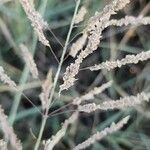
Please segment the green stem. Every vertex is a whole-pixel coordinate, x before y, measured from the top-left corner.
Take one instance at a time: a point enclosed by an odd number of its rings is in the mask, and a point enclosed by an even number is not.
[[[63,62],[67,48],[71,34],[72,32],[75,19],[80,3],[81,0],[79,0],[76,2],[76,6],[74,12],[74,13],[70,26],[67,36],[64,48],[63,49],[62,55],[60,61],[57,71],[57,72],[54,79],[53,87],[51,91],[50,97],[48,102],[48,106],[46,110],[45,115],[44,114],[43,119],[40,130],[37,141],[35,145],[35,146],[34,150],[38,150],[41,140],[45,126],[48,116],[48,112],[52,99],[54,95],[55,90],[59,76]]]
[[[10,114],[9,121],[12,126],[14,123],[18,108],[21,100],[22,92],[23,91],[20,91],[15,95],[13,105],[10,111]],[[19,85],[22,85],[26,83],[29,73],[29,70],[27,66],[25,66],[23,71],[22,74],[21,79],[20,77]],[[34,35],[33,38],[33,43],[31,51],[33,55],[34,55],[37,42],[37,40],[38,40],[36,35]],[[47,2],[47,0],[44,0],[40,8],[40,13],[43,15],[45,11]]]
[[[12,126],[14,123],[17,111],[17,110],[19,106],[22,94],[22,91],[20,91],[15,95],[14,100],[10,113],[9,121]],[[22,85],[26,83],[29,71],[27,67],[28,66],[26,66],[23,71],[19,84],[20,85]]]

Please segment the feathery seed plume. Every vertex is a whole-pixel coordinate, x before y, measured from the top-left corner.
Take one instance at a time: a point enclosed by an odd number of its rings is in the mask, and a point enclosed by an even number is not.
[[[83,21],[85,16],[87,12],[87,10],[85,6],[82,6],[79,10],[75,18],[75,19],[74,23],[77,24]]]
[[[43,84],[42,85],[42,92],[39,96],[42,104],[42,109],[45,110],[46,109],[48,105],[47,106],[48,102],[49,96],[52,86],[52,70],[50,69],[47,75],[47,77]]]
[[[102,104],[97,105],[94,103],[86,104],[81,106],[81,104],[78,108],[79,111],[87,112],[88,113],[98,110],[105,110],[118,109],[128,107],[134,106],[143,102],[143,101],[147,101],[148,102],[150,98],[150,93],[146,93],[142,92],[143,93],[140,93],[135,96],[129,96],[121,98],[118,100],[111,100],[107,102],[103,102]]]
[[[35,63],[32,55],[26,46],[22,44],[20,44],[20,48],[22,52],[22,56],[29,69],[31,73],[33,78],[37,79],[38,77],[38,71],[37,67]]]
[[[124,58],[120,60],[113,61],[109,61],[103,62],[100,64],[99,64],[89,67],[90,70],[93,71],[104,69],[110,70],[118,67],[120,68],[122,66],[128,64],[136,64],[140,61],[144,61],[150,59],[150,50],[144,52],[143,51],[140,53],[136,55],[128,55]]]
[[[9,140],[12,146],[15,150],[22,150],[22,146],[20,142],[17,138],[16,134],[14,133],[13,129],[9,124],[7,120],[7,117],[4,113],[4,111],[0,105],[0,126],[3,133],[5,137],[6,140],[7,138],[8,142]]]
[[[145,17],[141,16],[137,17],[129,16],[125,16],[125,18],[119,19],[120,20],[114,19],[110,20],[109,23],[110,27],[112,25],[117,26],[121,26],[126,25],[124,26],[131,25],[135,25],[136,26],[142,24],[142,25],[146,25],[150,24],[150,17]]]
[[[74,58],[75,58],[77,54],[83,47],[84,46],[88,36],[85,32],[76,42],[71,45],[70,52],[69,54]]]
[[[84,149],[88,147],[97,141],[100,140],[109,134],[111,134],[117,131],[122,128],[126,123],[127,125],[128,119],[129,121],[129,116],[128,116],[124,118],[117,123],[115,124],[116,123],[112,123],[110,127],[105,128],[103,131],[99,132],[96,133],[89,138],[83,142],[79,144],[74,148],[72,149],[75,150],[79,150]]]
[[[5,84],[9,85],[11,87],[16,88],[16,83],[12,80],[10,78],[5,72],[2,66],[0,66],[0,80]]]
[[[43,29],[44,31],[47,27],[48,29],[48,24],[44,21],[42,17],[39,13],[39,12],[36,11],[34,7],[30,4],[29,0],[20,0],[20,2],[26,14],[30,20],[34,29],[36,32],[38,36],[40,43],[41,41],[43,45],[48,46],[50,47],[49,42],[46,38],[43,32]]]

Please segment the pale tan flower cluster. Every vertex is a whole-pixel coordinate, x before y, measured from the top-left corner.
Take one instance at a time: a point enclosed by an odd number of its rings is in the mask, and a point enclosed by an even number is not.
[[[0,80],[5,84],[9,85],[11,87],[16,88],[16,83],[12,80],[10,78],[5,72],[2,66],[0,66]]]
[[[55,134],[57,135],[54,135],[51,137],[52,138],[46,141],[44,141],[44,150],[52,150],[55,145],[59,142],[62,137],[64,137],[64,136],[69,125],[72,124],[77,120],[78,116],[78,112],[73,113],[67,120],[66,119],[62,126],[62,128]]]
[[[103,102],[102,104],[97,105],[94,103],[86,104],[81,106],[81,104],[78,108],[79,111],[87,112],[88,113],[98,110],[103,110],[118,109],[127,107],[134,106],[143,102],[143,101],[147,101],[147,103],[150,99],[150,93],[146,93],[142,92],[143,93],[140,93],[135,96],[129,96],[122,98],[121,98],[118,100],[111,100],[107,102]]]
[[[0,105],[0,126],[6,140],[10,141],[11,145],[12,145],[13,149],[18,150],[22,150],[22,146],[20,142],[17,138],[16,134],[14,133],[13,129],[9,124],[7,120],[7,117],[4,113],[4,111]]]
[[[85,6],[82,6],[79,10],[75,18],[74,24],[77,24],[83,21],[85,16],[87,12],[87,10]]]
[[[70,50],[69,54],[74,58],[75,58],[77,54],[84,46],[86,42],[88,36],[85,32],[77,41],[72,44]]]
[[[65,71],[64,76],[63,78],[64,82],[60,87],[60,91],[67,89],[73,85],[74,85],[75,80],[76,82],[75,75],[77,75],[79,71],[80,65],[82,63],[83,59],[85,59],[89,54],[93,53],[93,51],[97,49],[98,45],[99,45],[101,36],[100,37],[102,30],[100,29],[98,29],[97,32],[92,33],[88,38],[88,43],[85,49],[86,50],[82,50],[75,61],[75,63],[71,63],[71,65],[66,68],[66,73]]]
[[[129,0],[114,0],[113,2],[106,6],[104,8],[102,12],[96,12],[94,16],[90,18],[89,22],[87,27],[83,33],[85,33],[88,35],[87,40],[87,44],[84,50],[81,50],[81,51],[74,63],[73,63],[69,66],[66,69],[66,71],[63,78],[64,82],[60,87],[60,91],[67,89],[73,85],[76,80],[75,77],[78,73],[79,71],[80,65],[85,58],[92,53],[97,49],[100,42],[102,32],[105,28],[109,26],[109,20],[112,14],[113,14],[117,13],[115,12],[123,8],[127,4],[131,1]]]
[[[128,116],[124,118],[117,123],[115,124],[116,123],[112,123],[110,127],[105,128],[103,131],[99,132],[96,133],[89,138],[83,142],[79,144],[74,148],[72,149],[74,150],[78,150],[85,149],[96,142],[96,141],[100,140],[106,136],[106,135],[111,134],[117,131],[122,128],[125,124],[127,124],[128,121],[130,117]]]
[[[32,55],[26,46],[22,44],[20,44],[20,48],[22,52],[22,56],[24,60],[30,71],[30,73],[31,73],[33,78],[37,79],[38,77],[38,71],[37,67],[35,63]]]
[[[128,55],[124,58],[120,60],[112,61],[108,61],[100,63],[102,64],[95,65],[91,67],[88,68],[92,71],[100,70],[101,69],[105,69],[110,70],[115,68],[117,67],[121,68],[120,67],[127,64],[136,64],[140,61],[144,61],[150,59],[150,50],[146,51],[145,52],[143,51],[140,53],[136,55]]]
[[[105,83],[101,86],[100,87],[96,87],[92,90],[90,91],[86,94],[82,96],[75,98],[72,103],[74,105],[80,105],[81,103],[82,102],[87,101],[95,98],[94,97],[94,96],[99,94],[103,92],[104,90],[108,88],[112,85],[112,81],[108,81],[110,82]]]
[[[119,20],[113,19],[109,21],[110,27],[112,25],[117,26],[121,26],[126,25],[124,26],[131,25],[135,25],[136,26],[141,24],[146,25],[150,24],[150,17],[145,17],[141,16],[137,17],[129,16],[124,16],[126,17]]]
[[[94,16],[89,19],[91,20],[89,20],[87,28],[85,30],[89,32],[92,32],[96,30],[96,28],[102,28],[104,29],[109,26],[109,23],[111,15],[116,14],[116,12],[122,9],[129,3],[130,3],[130,0],[113,0],[110,4],[106,5],[102,11],[103,12],[96,12]]]
[[[42,17],[39,13],[39,11],[38,13],[32,5],[31,5],[29,0],[20,0],[20,2],[22,6],[24,9],[24,10],[31,22],[33,27],[37,34],[40,42],[46,46],[50,46],[49,43],[49,42],[46,38],[43,32],[44,29],[48,28],[48,24],[44,21]]]
[[[42,104],[42,109],[45,110],[46,109],[48,105],[48,101],[51,90],[53,84],[52,77],[52,70],[49,70],[48,75],[47,73],[47,78],[46,79],[42,85],[42,92],[39,96]]]

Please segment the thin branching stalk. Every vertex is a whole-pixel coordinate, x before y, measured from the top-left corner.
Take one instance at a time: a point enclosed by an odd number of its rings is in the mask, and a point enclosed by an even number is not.
[[[67,130],[69,124],[73,124],[77,119],[79,115],[79,113],[80,112],[76,111],[67,119],[66,119],[62,126],[62,127],[56,134],[55,136],[54,134],[51,138],[46,141],[44,141],[45,145],[44,143],[45,147],[44,145],[44,150],[52,150],[53,148],[60,140],[65,134]],[[86,94],[80,97],[78,97],[73,100],[73,104],[76,105],[80,105],[82,101],[89,100],[89,99],[93,99],[94,97],[94,95],[96,95],[100,93],[112,85],[112,81],[111,81],[109,82],[108,82],[99,87],[95,88]]]
[[[39,134],[37,141],[35,145],[35,146],[34,150],[37,150],[39,147],[43,133],[44,129],[48,116],[48,110],[51,103],[52,99],[54,95],[55,90],[59,76],[61,70],[61,66],[62,66],[65,55],[67,48],[70,38],[72,32],[75,19],[80,3],[81,0],[78,0],[76,3],[76,5],[74,13],[71,24],[70,25],[69,31],[66,39],[65,46],[64,46],[62,55],[60,61],[56,75],[54,79],[54,81],[50,96],[48,104],[48,107],[46,111],[44,117],[43,115],[43,119]]]

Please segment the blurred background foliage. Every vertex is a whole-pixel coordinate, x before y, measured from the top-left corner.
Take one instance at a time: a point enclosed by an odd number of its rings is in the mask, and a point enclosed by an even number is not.
[[[33,149],[40,127],[41,121],[41,116],[37,110],[22,94],[22,91],[40,110],[40,104],[39,95],[41,91],[41,85],[46,77],[48,70],[52,68],[54,77],[58,65],[50,50],[42,45],[37,39],[32,27],[18,0],[0,0],[0,65],[3,66],[6,71],[18,84],[19,92],[15,92],[7,86],[0,84],[0,102],[9,118],[10,123],[14,125],[14,128],[18,136],[21,140],[25,150]],[[150,150],[150,120],[149,103],[132,108],[105,112],[97,112],[90,114],[81,113],[80,117],[76,123],[70,128],[65,136],[54,149],[58,150],[67,150],[88,137],[97,130],[101,130],[110,125],[111,122],[116,121],[129,113],[131,117],[129,124],[122,130],[114,134],[108,136],[101,141],[96,143],[88,149],[97,150]],[[96,86],[98,86],[107,81],[112,80],[114,81],[113,86],[97,97],[93,100],[99,103],[106,100],[113,99],[117,99],[122,96],[131,95],[135,95],[139,92],[144,91],[150,91],[150,61],[146,61],[135,65],[128,65],[110,72],[103,71],[95,72],[91,72],[87,70],[81,70],[78,76],[79,79],[74,86],[62,94],[59,100],[57,96],[57,90],[54,103],[50,109],[50,113],[69,103],[73,98],[82,94]],[[150,49],[150,26],[145,26],[133,27],[129,26],[127,27],[110,27],[104,31],[102,40],[98,50],[96,51],[84,61],[81,68],[83,68],[109,59],[114,60],[118,58],[122,58],[127,54],[135,54]],[[63,45],[67,34],[69,25],[72,17],[75,5],[75,0],[30,0],[34,2],[36,8],[43,16],[48,23],[52,31]],[[70,46],[81,34],[80,34],[86,25],[88,20],[96,11],[100,11],[111,0],[82,0],[82,5],[86,5],[88,12],[84,21],[79,26],[75,27],[72,33],[72,39],[70,42],[60,77],[58,88],[60,83],[62,83],[62,76],[65,69],[73,60],[68,54]],[[66,119],[75,108],[71,106],[59,110],[49,117],[44,132],[43,139],[49,138],[59,130],[63,121]],[[119,18],[126,15],[132,15],[137,16],[141,14],[144,15],[150,15],[150,4],[149,0],[135,0],[123,10],[112,17]],[[30,75],[28,69],[24,64],[19,47],[20,42],[26,44],[32,53],[33,53],[35,61],[39,70],[40,80],[33,80]],[[50,31],[45,31],[46,36],[50,42],[54,52],[59,59],[62,52],[62,48]],[[16,111],[17,109],[17,115],[15,116]]]

